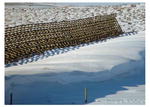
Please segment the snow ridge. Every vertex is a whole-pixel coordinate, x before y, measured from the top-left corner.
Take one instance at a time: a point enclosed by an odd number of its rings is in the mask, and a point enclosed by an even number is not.
[[[21,65],[29,63],[40,60],[45,58],[49,58],[47,57],[52,56],[62,54],[67,52],[70,51],[78,49],[81,47],[90,45],[102,42],[106,42],[108,38],[109,39],[116,38],[116,37],[129,36],[137,34],[139,32],[128,32],[124,33],[118,36],[110,37],[106,38],[103,40],[95,41],[88,43],[81,44],[76,46],[72,46],[63,48],[58,48],[46,51],[42,54],[38,55],[33,55],[33,56],[29,58],[25,58],[16,62],[11,63],[7,64],[5,64],[5,67],[8,67]]]

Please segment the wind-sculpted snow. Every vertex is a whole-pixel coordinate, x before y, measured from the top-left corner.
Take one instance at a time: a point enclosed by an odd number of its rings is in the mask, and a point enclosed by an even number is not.
[[[122,87],[127,86],[134,86],[146,84],[144,79],[145,75],[145,41],[144,32],[138,32],[140,33],[130,36],[124,36],[107,40],[107,42],[104,42],[81,47],[79,49],[62,54],[56,55],[39,61],[18,66],[14,66],[5,68],[6,92],[6,104],[9,104],[9,93],[13,92],[14,98],[14,104],[83,104],[83,88],[88,87],[90,92],[88,104],[96,100],[96,99],[105,97],[107,95],[113,94],[121,90],[125,90],[127,89]],[[133,104],[144,104],[144,96],[142,96],[138,99],[134,93],[135,97]],[[143,100],[139,102],[139,99],[143,99]],[[125,101],[128,99],[126,97]]]
[[[52,56],[42,60],[40,60],[36,62],[25,64],[23,65],[10,67],[6,68],[7,73],[5,74],[11,74],[17,72],[26,74],[37,73],[39,70],[40,72],[44,69],[45,71],[52,72],[59,71],[59,72],[75,71],[84,71],[89,72],[94,71],[98,71],[102,69],[105,70],[109,70],[113,68],[113,66],[131,61],[139,60],[141,57],[139,53],[140,52],[144,51],[145,45],[144,31],[139,33],[135,35],[121,37],[107,40],[107,42],[98,43],[89,45],[87,46],[81,47],[78,49],[73,51],[69,51],[66,53]],[[27,70],[31,68],[32,66],[32,71],[29,71]],[[27,71],[25,72],[20,72],[20,70]]]
[[[73,50],[80,49],[78,48],[82,47],[98,43],[106,42],[109,38],[110,39],[123,36],[129,36],[137,34],[139,32],[126,32],[128,33],[124,33],[118,36],[110,37],[108,37],[102,40],[99,40],[87,43],[83,43],[79,45],[66,47],[64,48],[57,48],[43,52],[43,53],[38,55],[34,55],[31,57],[22,59],[16,62],[11,63],[7,64],[5,64],[5,67],[9,67],[14,66],[21,65],[36,61],[46,58],[50,57],[51,56],[62,54]]]

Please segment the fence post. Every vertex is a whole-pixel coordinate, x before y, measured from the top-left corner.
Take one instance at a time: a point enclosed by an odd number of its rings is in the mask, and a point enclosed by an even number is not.
[[[88,94],[87,90],[88,92],[87,88],[84,88],[84,103],[87,103]]]
[[[13,103],[12,99],[13,101],[13,95],[11,91],[10,96],[10,105],[14,104]]]

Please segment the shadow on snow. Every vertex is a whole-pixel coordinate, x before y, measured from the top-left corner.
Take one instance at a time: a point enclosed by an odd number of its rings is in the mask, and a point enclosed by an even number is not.
[[[14,75],[5,77],[5,104],[9,104],[10,102],[10,97],[9,99],[10,92],[13,92],[13,104],[84,104],[84,88],[88,89],[88,103],[94,102],[96,98],[102,98],[108,95],[114,94],[119,91],[124,90],[128,90],[123,86],[136,86],[140,85],[145,84],[145,52],[141,52],[142,59],[141,59],[137,61],[132,61],[132,60],[126,63],[118,65],[112,68],[110,71],[92,72],[72,71],[73,72],[52,73],[43,74],[25,75]],[[69,83],[63,84],[64,81],[64,83],[67,81],[71,82]],[[52,81],[55,77],[56,79],[56,80]],[[58,79],[60,81],[56,81]]]

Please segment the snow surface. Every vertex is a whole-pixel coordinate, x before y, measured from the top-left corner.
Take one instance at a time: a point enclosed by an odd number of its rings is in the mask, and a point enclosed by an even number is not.
[[[73,7],[68,4],[69,5],[59,5],[59,6],[56,4],[45,4],[45,8],[43,5],[43,3],[40,7],[39,5],[35,8],[36,5],[26,6],[19,6],[21,5],[15,6],[17,5],[7,6],[6,4],[5,11],[5,27],[12,27],[18,25],[26,24],[41,23],[45,23],[57,21],[58,22],[65,20],[75,20],[83,18],[91,17],[99,15],[102,15],[116,13],[117,15],[117,19],[124,32],[139,31],[144,31],[145,29],[145,5],[144,3],[126,4],[121,4],[119,3],[115,5],[109,4],[111,5],[105,5],[100,3],[96,3],[98,4],[94,6],[73,6]]]
[[[83,91],[86,86],[89,92],[88,100],[88,104],[145,104],[145,93],[144,89],[145,79],[145,33],[142,31],[135,35],[129,36],[120,37],[112,39],[107,40],[107,42],[97,43],[90,45],[82,47],[73,51],[69,51],[63,54],[57,55],[35,62],[22,65],[5,68],[5,94],[6,104],[10,104],[10,98],[9,96],[12,91],[13,95],[13,104],[84,104],[84,98]]]
[[[103,98],[99,98],[94,101],[96,102],[89,103],[94,105],[99,104],[104,104],[102,105],[109,104],[124,104],[124,105],[128,104],[132,105],[133,104],[144,104],[145,102],[145,98],[144,100],[145,96],[145,92],[144,88],[145,90],[145,85],[139,85],[135,86],[125,86],[121,88],[124,88],[124,90],[118,91],[118,92],[111,95],[107,95],[107,96]]]

